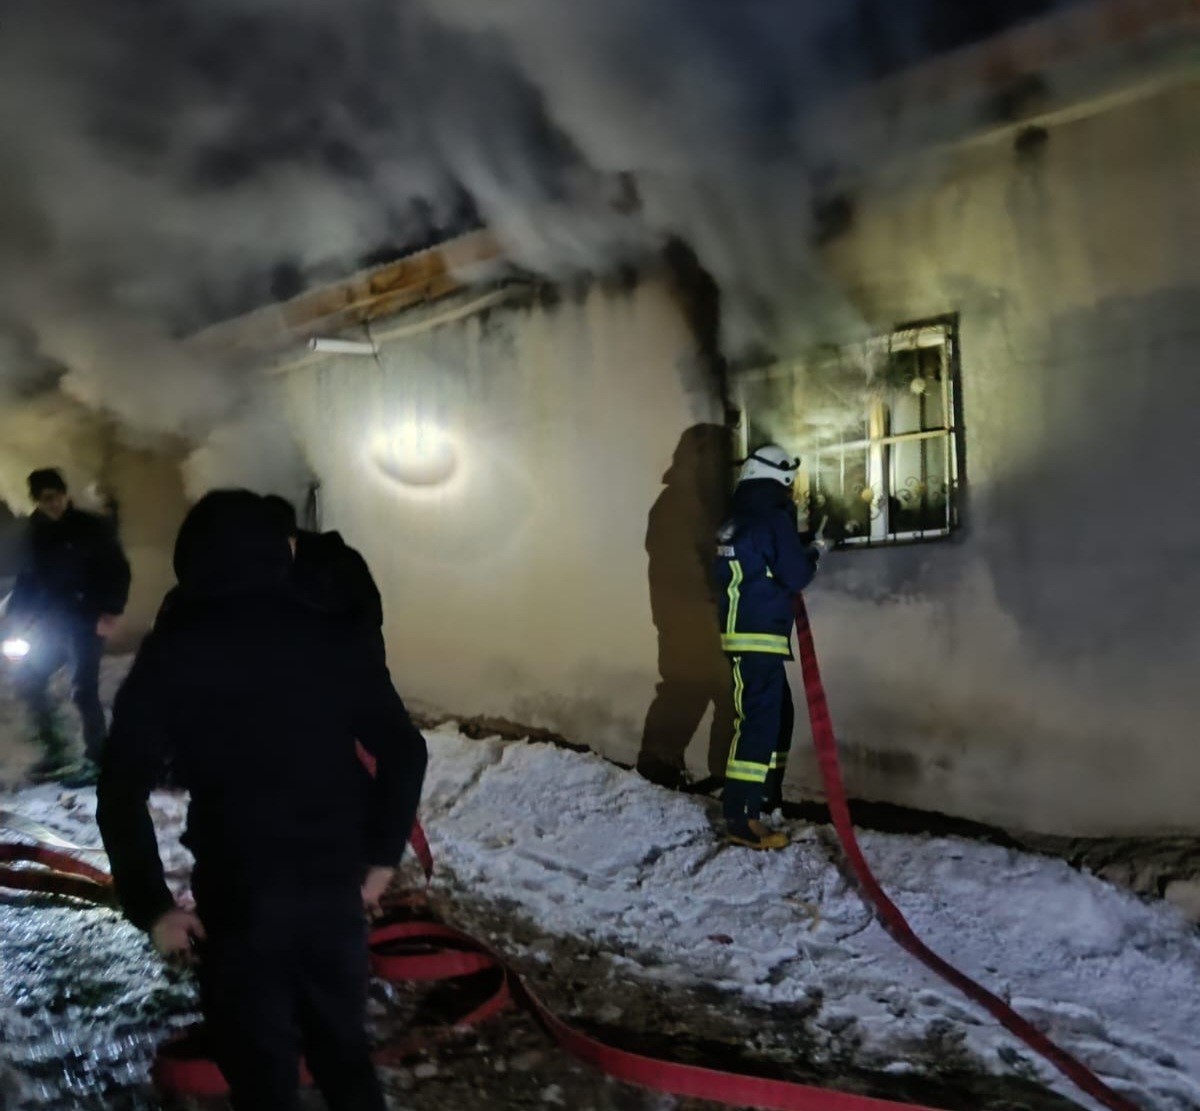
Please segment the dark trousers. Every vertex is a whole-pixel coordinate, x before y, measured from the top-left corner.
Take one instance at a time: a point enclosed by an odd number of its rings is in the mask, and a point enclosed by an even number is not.
[[[777,808],[782,801],[782,786],[794,728],[794,707],[782,656],[763,654],[746,654],[730,657],[735,715],[735,728],[722,797],[726,822],[738,822],[758,818],[762,811]]]
[[[330,1111],[385,1111],[385,1102],[373,1064],[365,1026],[368,980],[367,930],[358,887],[306,888],[257,893],[251,902],[232,908],[197,884],[198,910],[208,932],[200,967],[202,1007],[217,1062],[231,1088],[231,1102],[235,1111],[298,1111],[300,1063],[302,1056]]]
[[[20,668],[19,689],[34,715],[38,739],[51,755],[57,755],[63,744],[55,731],[49,685],[55,673],[65,666],[69,669],[72,699],[81,716],[85,749],[88,758],[98,760],[108,731],[99,691],[99,672],[104,642],[96,633],[94,622],[76,615],[41,619],[30,636],[31,652]]]

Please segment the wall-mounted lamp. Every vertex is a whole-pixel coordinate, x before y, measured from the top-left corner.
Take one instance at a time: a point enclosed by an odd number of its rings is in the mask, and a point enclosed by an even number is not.
[[[309,349],[315,352],[330,354],[336,354],[374,357],[379,353],[374,343],[367,341],[357,341],[320,337],[314,337],[309,340]]]

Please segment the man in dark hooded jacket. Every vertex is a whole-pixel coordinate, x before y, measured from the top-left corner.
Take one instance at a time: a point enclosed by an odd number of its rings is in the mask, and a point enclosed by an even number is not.
[[[759,816],[782,805],[782,784],[792,740],[794,709],[783,663],[792,658],[791,637],[795,596],[808,586],[815,574],[822,546],[805,542],[800,536],[792,488],[799,462],[777,445],[765,445],[745,460],[734,496],[732,516],[718,531],[715,573],[718,584],[722,647],[730,659],[735,711],[735,728],[722,797],[727,839],[734,844],[761,850],[781,849],[789,843],[786,834],[765,828]]]
[[[319,532],[300,529],[295,509],[285,498],[274,494],[266,496],[265,501],[290,541],[294,555],[292,585],[298,596],[311,605],[326,612],[344,615],[358,630],[381,661],[386,657],[382,630],[383,616],[381,596],[365,560],[359,552],[347,544],[338,532]]]
[[[45,756],[30,772],[35,779],[57,776],[72,766],[64,739],[56,729],[49,691],[50,680],[61,667],[70,668],[71,694],[82,720],[86,760],[75,772],[77,782],[94,781],[94,768],[105,739],[106,723],[99,692],[99,673],[104,644],[126,606],[131,582],[130,568],[109,521],[76,508],[69,499],[66,483],[57,469],[39,469],[29,475],[29,491],[36,508],[31,516],[22,562],[5,615],[13,636],[28,645],[28,655],[18,663],[17,685],[33,712],[36,734]]]
[[[296,1111],[301,1056],[332,1111],[384,1111],[384,1102],[372,1064],[365,1029],[368,963],[364,907],[376,906],[401,856],[416,814],[426,762],[425,741],[412,724],[383,667],[343,618],[307,608],[288,590],[289,546],[262,498],[244,490],[208,494],[189,512],[176,543],[175,564],[179,585],[174,602],[145,642],[118,696],[99,783],[97,818],[125,914],[170,958],[199,953],[203,1011],[236,1111]],[[167,888],[145,800],[166,769],[191,796],[184,842],[194,855],[195,913],[178,906]],[[356,752],[356,740],[375,758],[375,777],[368,776]]]

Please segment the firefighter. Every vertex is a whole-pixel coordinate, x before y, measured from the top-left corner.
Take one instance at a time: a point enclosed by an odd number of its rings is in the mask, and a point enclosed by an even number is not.
[[[427,752],[383,666],[343,617],[319,612],[296,598],[288,585],[290,554],[285,536],[262,498],[247,491],[219,491],[202,497],[184,521],[176,545],[177,596],[143,645],[116,701],[98,789],[97,818],[122,908],[133,924],[149,932],[160,954],[178,960],[198,955],[202,1010],[236,1111],[297,1111],[301,1056],[331,1111],[385,1111],[365,1029],[368,963],[366,921],[392,878],[416,816]],[[184,842],[196,859],[192,879],[195,911],[177,905],[166,885],[146,799],[167,768],[191,797]],[[358,758],[356,740],[376,759],[373,779]]]
[[[766,828],[759,817],[781,806],[783,779],[794,727],[794,707],[784,668],[785,661],[792,658],[791,637],[794,597],[813,580],[822,546],[805,542],[799,532],[793,486],[800,461],[775,443],[759,448],[743,464],[734,496],[731,517],[717,533],[716,569],[723,649],[730,661],[735,711],[735,726],[722,797],[727,842],[760,850],[782,849],[789,842],[786,834]]]
[[[33,713],[36,734],[44,755],[29,773],[35,780],[66,776],[74,786],[93,782],[107,728],[99,691],[99,670],[105,639],[110,636],[127,603],[131,579],[130,567],[109,521],[74,507],[60,471],[48,468],[33,471],[28,478],[29,492],[35,507],[30,519],[22,560],[6,613],[9,628],[28,644],[28,654],[19,664],[15,683]],[[70,670],[71,696],[82,719],[85,758],[79,765],[68,754],[66,741],[56,726],[49,687],[53,675],[65,665]]]

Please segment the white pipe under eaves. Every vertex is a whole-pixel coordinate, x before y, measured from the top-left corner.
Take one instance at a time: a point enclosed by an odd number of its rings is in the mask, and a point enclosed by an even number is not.
[[[318,337],[312,337],[308,345],[311,351],[329,354],[337,354],[373,357],[377,355],[377,349],[374,343],[367,341],[357,341]]]

